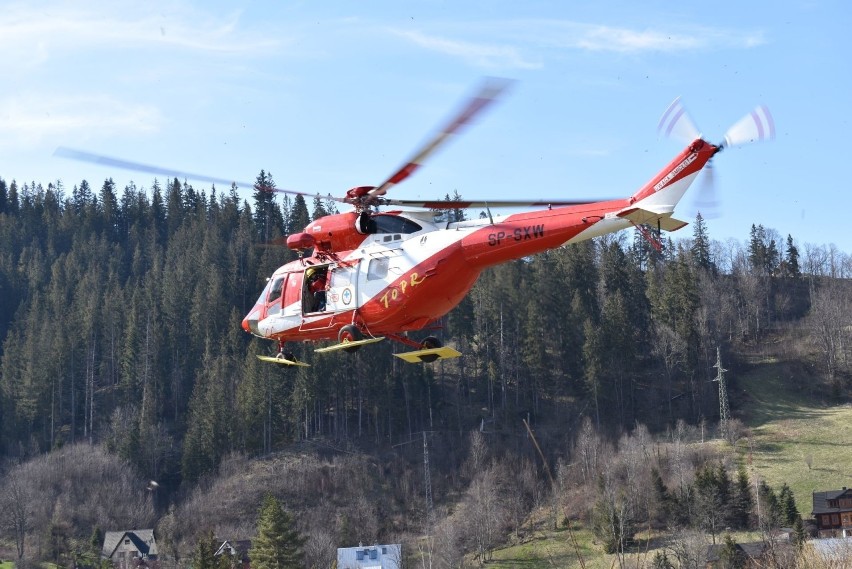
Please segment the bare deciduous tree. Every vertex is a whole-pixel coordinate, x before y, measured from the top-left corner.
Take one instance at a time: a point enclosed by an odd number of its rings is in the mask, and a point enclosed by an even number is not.
[[[8,475],[1,481],[2,487],[0,491],[0,508],[4,513],[0,521],[13,537],[19,562],[24,558],[27,535],[33,529],[32,496],[32,490],[29,484],[29,478],[26,474],[26,466],[15,469],[15,475]]]

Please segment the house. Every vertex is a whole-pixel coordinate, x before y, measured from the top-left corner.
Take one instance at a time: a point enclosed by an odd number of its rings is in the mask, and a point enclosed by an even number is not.
[[[834,564],[831,566],[846,567],[852,566],[852,540],[848,540],[843,538],[829,538],[825,539],[811,540],[810,544],[815,554],[823,561],[827,564]]]
[[[740,543],[734,543],[734,554],[737,558],[738,567],[751,568],[762,568],[768,566],[768,560],[791,559],[795,557],[795,550],[793,545],[782,537],[781,539],[774,539],[767,541]],[[708,545],[705,562],[706,569],[714,569],[722,567],[728,567],[731,560],[723,560],[725,544]]]
[[[842,489],[822,492],[813,492],[813,509],[812,513],[817,525],[818,538],[843,537],[852,537],[852,490],[843,487]]]
[[[337,569],[400,569],[402,563],[401,550],[401,544],[362,546],[346,548],[337,548]]]
[[[249,551],[252,544],[251,540],[226,540],[220,545],[214,555],[219,556],[228,554],[232,556],[235,560],[239,560],[239,566],[243,569],[248,569],[250,565]]]
[[[154,536],[153,529],[143,529],[141,530],[115,531],[106,532],[101,554],[101,558],[111,560],[114,565],[122,569],[134,567],[158,559],[158,549]]]
[[[736,555],[739,559],[743,567],[752,567],[761,561],[766,550],[766,544],[763,542],[753,542],[751,543],[736,543],[735,546]],[[724,547],[722,544],[708,546],[706,557],[705,565],[708,569],[722,567],[724,560],[722,559]]]

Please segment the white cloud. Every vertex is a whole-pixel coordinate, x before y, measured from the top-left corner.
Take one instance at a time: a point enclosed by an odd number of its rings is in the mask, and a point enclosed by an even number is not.
[[[509,45],[483,42],[479,43],[451,39],[422,33],[414,31],[393,31],[393,33],[404,38],[421,47],[455,57],[461,57],[476,65],[487,68],[500,67],[507,67],[517,69],[533,69],[542,67],[541,63],[525,59],[516,47]]]
[[[54,97],[38,96],[15,96],[0,100],[0,131],[8,134],[3,138],[8,144],[16,146],[32,146],[54,138],[83,140],[92,136],[134,133],[149,133],[159,131],[163,122],[161,114],[154,106],[124,103],[107,96],[58,96]]]
[[[484,66],[503,66],[517,68],[537,68],[542,66],[546,50],[573,50],[638,54],[648,52],[670,52],[751,48],[767,43],[763,32],[679,25],[670,29],[656,28],[637,29],[628,27],[582,23],[568,20],[513,20],[470,23],[461,26],[456,23],[444,25],[440,33],[408,32],[394,31],[396,35],[403,37],[421,47],[450,55],[463,57],[473,63]],[[455,40],[452,35],[483,38],[478,40]]]
[[[63,5],[51,6],[32,6],[28,3],[8,6],[0,12],[0,67],[38,66],[57,54],[65,55],[94,49],[117,50],[126,48],[145,49],[177,48],[192,51],[225,54],[244,54],[261,53],[274,49],[282,43],[280,39],[241,29],[239,13],[235,12],[225,17],[213,18],[205,14],[160,10],[153,6],[141,13],[118,4],[94,5],[88,8]]]

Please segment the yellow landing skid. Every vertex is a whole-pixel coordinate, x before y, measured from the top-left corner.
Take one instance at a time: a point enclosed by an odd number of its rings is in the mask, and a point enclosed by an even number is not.
[[[452,348],[446,347],[440,347],[438,348],[424,349],[408,352],[393,354],[409,363],[430,363],[442,359],[456,358],[461,356],[461,353]]]
[[[354,341],[349,341],[336,344],[314,350],[315,353],[326,353],[351,348],[358,347],[364,345],[378,342],[384,340],[384,337],[377,337]]]
[[[289,360],[283,357],[276,357],[257,355],[258,359],[265,362],[273,363],[284,366],[294,366],[309,367],[309,364],[299,361]]]

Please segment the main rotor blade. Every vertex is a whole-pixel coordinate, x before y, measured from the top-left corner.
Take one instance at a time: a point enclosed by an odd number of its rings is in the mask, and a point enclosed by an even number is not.
[[[583,205],[611,200],[606,197],[605,199],[574,200],[552,200],[528,201],[506,200],[473,201],[457,200],[434,200],[430,201],[395,199],[384,199],[380,200],[381,205],[386,205],[423,208],[428,209],[457,209],[480,208],[525,207],[559,207],[577,205]]]
[[[239,186],[248,188],[254,185],[250,183],[242,182],[180,171],[157,166],[144,164],[106,156],[87,152],[62,146],[54,150],[54,156],[105,166],[146,173],[165,176],[171,178],[188,179],[229,186],[233,183]]]
[[[228,187],[235,183],[238,187],[260,189],[264,191],[309,197],[318,197],[324,200],[330,199],[339,202],[346,202],[341,198],[335,198],[329,195],[315,194],[278,188],[258,188],[255,183],[242,182],[176,170],[153,165],[144,164],[126,160],[92,153],[61,146],[54,151],[54,156],[105,166],[163,176],[170,178],[186,179],[221,185]]]
[[[498,78],[488,78],[480,88],[476,95],[470,99],[452,119],[411,157],[401,168],[381,184],[367,193],[367,204],[372,203],[376,198],[385,194],[390,187],[403,181],[415,172],[431,154],[450,139],[452,135],[457,134],[479,114],[501,96],[514,82],[510,79]]]

